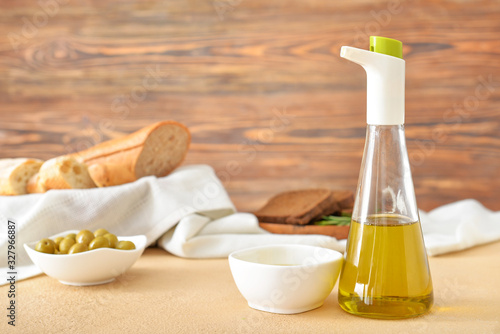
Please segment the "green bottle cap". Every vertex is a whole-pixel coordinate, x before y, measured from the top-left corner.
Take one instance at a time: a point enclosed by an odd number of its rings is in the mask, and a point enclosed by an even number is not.
[[[402,46],[402,42],[394,39],[384,37],[376,36],[370,36],[370,51],[385,54],[391,56],[397,57],[403,59]]]

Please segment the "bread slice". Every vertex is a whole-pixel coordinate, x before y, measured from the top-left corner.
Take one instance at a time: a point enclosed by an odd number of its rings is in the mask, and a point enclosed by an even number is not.
[[[42,183],[40,181],[40,175],[41,174],[37,173],[31,177],[26,186],[26,189],[27,193],[44,193],[46,190]]]
[[[42,160],[25,158],[18,158],[14,159],[0,159],[0,195],[21,195],[27,193],[26,188],[28,182],[33,175],[37,173],[43,162]]]
[[[95,184],[92,180],[85,164],[78,161],[74,158],[70,156],[61,156],[49,160],[43,163],[39,171],[38,175],[35,176],[33,182],[35,182],[36,186],[30,185],[34,190],[47,191],[51,189],[77,189],[94,188]]]
[[[352,191],[348,190],[334,190],[333,193],[334,200],[336,201],[340,208],[340,212],[337,213],[352,214],[354,203],[354,194]],[[331,213],[330,213],[326,215],[333,214]]]
[[[127,136],[104,142],[93,147],[73,155],[78,160],[88,165],[91,177],[98,186],[113,186],[133,181],[145,176],[153,175],[159,177],[167,175],[182,163],[187,153],[191,138],[189,131],[184,125],[174,121],[163,121],[144,128]]]
[[[277,195],[270,199],[264,207],[254,213],[261,222],[287,224],[304,225],[325,215],[328,215],[341,210],[332,191],[327,189],[305,189],[285,192]]]

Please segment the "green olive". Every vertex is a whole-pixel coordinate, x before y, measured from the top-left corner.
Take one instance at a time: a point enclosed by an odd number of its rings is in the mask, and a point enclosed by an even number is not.
[[[55,251],[56,249],[57,251],[57,245],[54,240],[50,239],[48,239],[51,244],[53,245]]]
[[[89,245],[92,240],[94,239],[94,235],[91,231],[87,230],[82,230],[77,234],[76,238],[76,242],[78,243],[82,243],[88,245]]]
[[[109,233],[106,229],[102,228],[98,229],[94,232],[94,235],[95,237],[104,236],[104,235]]]
[[[58,250],[60,242],[65,238],[61,236],[56,238],[55,239],[54,241],[56,245],[56,250]]]
[[[65,236],[68,237],[72,238],[76,240],[76,234],[74,233],[70,233],[67,235]]]
[[[135,245],[133,242],[129,241],[121,240],[123,241],[119,241],[116,247],[116,249],[125,250],[132,250],[136,249]]]
[[[103,237],[107,239],[109,241],[110,247],[111,248],[116,248],[116,247],[118,243],[118,239],[115,234],[108,233],[103,236]]]
[[[54,248],[55,243],[51,240],[47,238],[45,238],[41,240],[36,244],[35,249],[36,251],[49,254],[54,254],[55,252],[55,246]]]
[[[60,242],[59,247],[59,252],[63,254],[67,254],[72,246],[76,243],[75,240],[69,237],[66,237]]]
[[[89,245],[89,250],[92,250],[100,248],[109,248],[110,246],[109,240],[103,237],[104,236],[99,236],[92,240]]]
[[[68,254],[72,254],[84,252],[88,251],[88,247],[86,244],[80,243],[76,243],[69,249]]]

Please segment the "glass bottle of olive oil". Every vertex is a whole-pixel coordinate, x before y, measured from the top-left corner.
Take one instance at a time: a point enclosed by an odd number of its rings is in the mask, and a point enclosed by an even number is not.
[[[338,300],[342,309],[356,315],[373,318],[395,319],[413,317],[427,312],[433,304],[433,288],[418,213],[405,140],[404,124],[404,61],[402,57],[402,43],[396,40],[371,36],[370,41],[370,51],[347,47],[342,47],[341,56],[362,65],[367,73],[368,84],[367,133],[364,152],[343,268],[340,278]]]

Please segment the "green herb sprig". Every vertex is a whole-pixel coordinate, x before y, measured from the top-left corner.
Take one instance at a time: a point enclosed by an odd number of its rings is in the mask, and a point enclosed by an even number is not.
[[[351,215],[347,213],[342,213],[342,215],[340,216],[335,216],[331,215],[327,216],[323,216],[321,220],[314,223],[315,225],[326,226],[346,226],[350,225],[351,219]]]

